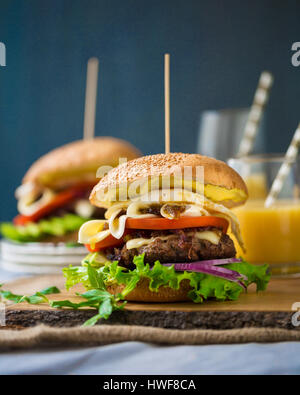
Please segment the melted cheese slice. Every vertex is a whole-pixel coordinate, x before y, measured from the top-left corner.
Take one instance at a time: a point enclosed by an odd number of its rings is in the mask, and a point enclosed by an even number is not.
[[[118,209],[120,210],[115,211],[111,217],[109,218],[108,223],[110,232],[116,239],[120,239],[123,235],[125,230],[127,215],[122,215],[118,216],[122,211],[122,209]]]
[[[164,240],[168,240],[177,237],[176,235],[169,235],[165,236],[161,236],[149,238],[138,238],[127,241],[126,246],[127,249],[137,249],[143,246],[148,245],[155,241],[157,239]],[[195,232],[197,233],[190,232],[186,235],[190,236],[194,235],[197,239],[202,240],[206,240],[216,245],[219,243],[220,238],[220,234],[217,234],[217,232],[209,231],[204,231],[202,232]]]
[[[131,202],[127,201],[125,202],[117,203],[113,205],[109,208],[106,210],[105,214],[105,218],[108,219],[115,214],[115,212],[124,209],[122,210],[126,211],[130,203]]]
[[[95,211],[95,207],[91,205],[91,203],[86,199],[79,199],[75,204],[74,210],[76,214],[84,218],[91,218],[93,214]]]
[[[23,195],[19,198],[17,206],[19,213],[26,216],[33,215],[33,214],[44,206],[52,201],[55,195],[53,191],[49,189],[45,189],[43,192],[42,196],[37,200],[35,200],[36,196],[37,196],[37,192],[33,190],[29,193],[25,195]]]
[[[104,220],[92,220],[87,222],[83,224],[79,230],[78,237],[78,242],[84,244],[88,244],[92,246],[108,237],[111,233],[109,229],[103,231],[104,225],[108,222]]]
[[[239,222],[235,214],[223,205],[211,202],[209,199],[205,198],[205,206],[211,211],[215,212],[213,215],[224,218],[230,223],[232,232],[236,238],[243,251],[245,252],[245,249],[240,229]]]
[[[200,240],[206,240],[212,243],[213,244],[218,245],[221,237],[219,232],[209,231],[195,232],[195,237],[199,239]]]
[[[126,244],[126,248],[129,250],[130,249],[139,248],[145,245],[149,245],[150,244],[157,239],[163,240],[167,240],[171,238],[174,238],[174,235],[167,235],[169,236],[164,236],[148,238],[138,238],[129,240]]]
[[[141,214],[141,210],[149,207],[149,204],[146,204],[139,201],[135,202],[133,202],[128,206],[126,215],[131,218],[146,218],[155,217],[155,215],[149,213],[143,214]]]
[[[32,182],[27,182],[27,183],[20,185],[15,191],[15,196],[18,200],[26,196],[34,194],[32,193],[37,193],[39,190],[39,188]]]

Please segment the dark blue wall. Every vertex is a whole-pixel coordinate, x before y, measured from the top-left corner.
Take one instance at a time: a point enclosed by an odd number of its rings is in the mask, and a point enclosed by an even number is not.
[[[200,112],[207,109],[250,106],[260,71],[270,69],[276,77],[266,116],[267,151],[284,151],[299,120],[300,69],[291,65],[291,44],[300,40],[300,1],[289,1],[175,0],[29,0],[24,1],[0,0],[0,41],[7,45],[7,68],[0,67],[0,131],[1,191],[0,220],[8,219],[16,213],[13,192],[29,165],[42,154],[59,145],[82,137],[86,62],[89,57],[96,56],[100,59],[99,101],[97,107],[97,134],[118,136],[129,140],[146,153],[160,152],[164,149],[163,134],[164,121],[163,102],[163,53],[171,52],[171,105],[172,151],[195,152]]]

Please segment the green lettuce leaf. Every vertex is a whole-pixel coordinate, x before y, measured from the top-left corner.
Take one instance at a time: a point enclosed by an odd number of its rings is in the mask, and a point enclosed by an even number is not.
[[[173,289],[179,289],[181,281],[186,280],[190,282],[191,289],[188,295],[194,303],[202,303],[204,300],[212,298],[219,301],[230,300],[236,300],[243,291],[242,287],[236,283],[221,278],[206,274],[191,272],[176,272],[173,265],[169,267],[161,265],[158,260],[150,270],[150,264],[144,263],[144,254],[134,258],[134,263],[136,267],[134,270],[128,270],[118,265],[118,262],[109,262],[99,267],[93,267],[91,264],[93,259],[97,260],[97,253],[89,254],[84,261],[84,266],[78,267],[70,267],[63,269],[64,275],[66,279],[66,288],[68,289],[79,283],[84,285],[86,289],[91,290],[96,289],[106,291],[106,285],[117,283],[125,285],[121,294],[113,296],[115,303],[123,299],[134,289],[141,278],[148,278],[150,291],[157,291],[162,286],[167,286]],[[247,281],[243,282],[247,286],[253,283],[256,284],[257,291],[265,290],[270,278],[268,270],[268,265],[255,266],[245,262],[239,262],[225,266],[247,276]]]
[[[17,303],[26,302],[32,304],[48,303],[49,302],[47,297],[45,296],[47,295],[60,293],[60,290],[56,287],[55,286],[49,287],[45,289],[30,296],[25,295],[21,295],[15,294],[9,291],[3,290],[1,289],[2,285],[0,284],[0,296],[7,300]]]
[[[136,287],[138,282],[143,278],[149,279],[149,287],[151,291],[157,292],[160,287],[167,286],[173,289],[179,289],[181,281],[185,280],[189,281],[191,289],[188,295],[193,302],[200,303],[209,298],[222,301],[227,300],[236,300],[243,291],[242,287],[236,283],[211,275],[192,272],[176,272],[173,266],[164,266],[157,260],[151,269],[150,265],[144,262],[144,255],[134,257],[135,270],[128,270],[118,265],[117,261],[107,263],[100,265],[97,259],[97,253],[87,255],[83,262],[83,266],[63,268],[63,272],[66,280],[65,287],[69,289],[77,284],[83,284],[87,291],[79,295],[85,300],[76,304],[68,300],[48,301],[46,294],[60,292],[54,286],[30,296],[15,295],[8,291],[2,291],[0,286],[0,295],[17,303],[25,301],[29,303],[37,303],[48,302],[52,307],[77,309],[89,307],[97,310],[97,314],[85,322],[84,326],[94,325],[101,319],[107,319],[114,311],[123,309],[126,303],[123,299]],[[227,264],[225,266],[247,276],[247,280],[243,280],[245,285],[256,284],[257,292],[266,289],[270,276],[267,265],[257,266],[244,262]],[[107,291],[107,286],[113,284],[123,284],[124,288],[121,293],[114,295]]]
[[[65,234],[73,232],[78,230],[82,224],[89,219],[78,216],[74,214],[67,214],[61,217],[52,217],[47,219],[41,220],[37,223],[29,223],[24,226],[17,226],[12,223],[2,223],[0,226],[0,234],[7,239],[19,242],[33,242],[40,241],[49,236],[64,236]]]
[[[94,325],[101,319],[108,319],[113,311],[124,309],[125,303],[120,303],[122,298],[120,294],[114,295],[107,291],[104,282],[103,273],[98,271],[89,264],[87,266],[83,267],[85,274],[79,271],[76,273],[75,269],[81,269],[79,268],[68,268],[68,275],[72,272],[69,284],[67,288],[78,283],[83,283],[89,290],[82,294],[78,293],[76,294],[87,300],[79,303],[74,303],[68,300],[58,301],[51,301],[50,304],[52,307],[59,308],[67,307],[68,308],[78,309],[84,307],[91,307],[97,309],[98,313],[84,323],[84,326],[89,326]]]

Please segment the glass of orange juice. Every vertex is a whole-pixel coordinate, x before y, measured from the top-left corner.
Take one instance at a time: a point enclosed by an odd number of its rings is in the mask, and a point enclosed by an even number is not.
[[[265,200],[280,167],[284,160],[284,155],[276,154],[265,154],[229,159],[228,164],[236,170],[243,178],[248,186],[249,198],[246,204],[233,210],[239,219],[246,252],[242,251],[236,242],[237,254],[241,256],[246,260],[255,264],[266,263],[270,264],[272,275],[293,277],[300,276],[300,165],[300,158],[290,165],[290,171],[276,202],[271,207],[265,208]]]

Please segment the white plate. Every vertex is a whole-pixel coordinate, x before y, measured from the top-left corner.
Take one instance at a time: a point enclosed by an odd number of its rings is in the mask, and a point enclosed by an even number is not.
[[[6,261],[2,259],[1,261],[1,265],[3,269],[13,272],[17,273],[30,274],[50,274],[61,273],[63,267],[59,266],[51,266],[45,265],[37,266],[22,264]]]
[[[44,243],[40,242],[32,243],[19,243],[13,242],[3,239],[1,242],[1,247],[2,251],[17,254],[28,255],[26,254],[34,255],[32,254],[53,255],[83,255],[88,253],[84,246],[76,247],[67,247],[65,243],[60,243],[56,244],[52,243]]]
[[[56,273],[61,272],[61,269],[70,265],[76,266],[80,266],[83,259],[89,252],[83,247],[68,247],[63,243],[56,244],[52,243],[16,243],[5,240],[1,240],[1,263],[3,268],[15,272],[47,274],[45,273]]]
[[[75,255],[68,255],[64,256],[60,255],[54,256],[56,255],[42,255],[16,254],[3,251],[1,255],[3,260],[34,265],[43,265],[45,264],[66,266],[71,264],[79,265],[83,259],[87,254]]]

